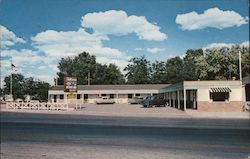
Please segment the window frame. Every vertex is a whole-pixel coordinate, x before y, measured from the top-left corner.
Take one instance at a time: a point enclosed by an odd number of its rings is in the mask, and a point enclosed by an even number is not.
[[[223,102],[229,102],[230,100],[230,92],[209,92],[210,100],[210,101],[214,103]],[[220,97],[216,97],[217,94],[217,96],[220,95]],[[225,99],[222,99],[223,98]]]

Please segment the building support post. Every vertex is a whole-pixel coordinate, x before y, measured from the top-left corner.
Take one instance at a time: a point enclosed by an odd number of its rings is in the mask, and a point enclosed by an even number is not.
[[[176,107],[175,103],[176,105],[176,92],[173,92],[173,105],[174,109]]]
[[[171,98],[171,92],[168,93],[169,97],[169,106],[172,107]]]
[[[119,103],[119,97],[117,96],[119,96],[117,92],[116,95],[116,103]]]
[[[183,99],[184,105],[184,111],[186,111],[186,89],[183,90],[184,96],[184,101]]]
[[[178,103],[178,109],[180,109],[180,93],[178,89],[177,93]]]

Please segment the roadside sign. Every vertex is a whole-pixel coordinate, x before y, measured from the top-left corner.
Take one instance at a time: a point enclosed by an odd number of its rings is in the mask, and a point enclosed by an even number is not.
[[[65,77],[64,82],[64,92],[77,92],[77,79],[73,77]]]

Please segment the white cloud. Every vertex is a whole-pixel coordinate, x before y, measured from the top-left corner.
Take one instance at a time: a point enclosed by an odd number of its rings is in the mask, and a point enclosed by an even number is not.
[[[31,50],[27,49],[23,49],[19,51],[17,50],[2,50],[1,55],[1,57],[11,57],[14,64],[17,65],[21,66],[28,65],[34,65],[40,63],[49,64],[54,60],[55,60],[54,58],[43,56],[38,55],[38,52]]]
[[[135,51],[144,51],[146,49],[140,48],[135,48]]]
[[[122,59],[112,59],[105,57],[97,57],[96,59],[98,63],[105,64],[115,64],[119,68],[122,73],[123,71],[123,69],[127,66],[128,62],[128,60]]]
[[[217,8],[211,8],[207,10],[202,14],[198,14],[197,12],[193,11],[189,13],[182,14],[178,14],[176,18],[176,23],[181,25],[181,28],[184,30],[192,30],[203,29],[208,27],[220,29],[236,26],[238,27],[244,24],[247,24],[249,20],[248,19],[243,17],[238,13],[234,11],[224,11]]]
[[[146,18],[143,16],[136,16],[134,15],[128,16],[126,12],[122,11],[112,10],[108,10],[110,11],[103,12],[99,12],[89,13],[82,17],[82,26],[85,28],[92,28],[94,32],[94,33],[98,34],[107,35],[126,35],[130,33],[136,33],[136,35],[140,38],[138,39],[147,40],[162,41],[168,38],[166,34],[159,31],[160,27],[153,23],[148,22]]]
[[[204,49],[215,48],[219,48],[226,47],[230,48],[235,44],[233,43],[214,43],[210,44],[204,47]]]
[[[39,66],[38,69],[43,70],[47,68],[47,66]]]
[[[213,48],[219,48],[226,47],[230,48],[234,45],[236,45],[236,43],[213,43],[211,44],[210,44],[204,47],[203,50]],[[242,48],[242,46],[247,47],[249,47],[249,41],[245,41],[237,45],[240,45]]]
[[[249,41],[245,41],[240,44],[240,46],[244,47],[242,46],[246,47],[249,47],[250,45]]]
[[[154,47],[156,48],[136,48],[135,51],[144,51],[149,52],[155,54],[166,50],[163,48],[158,48]]]
[[[102,64],[115,64],[123,71],[131,57],[127,55],[127,53],[114,48],[104,46],[103,41],[106,40],[110,40],[108,35],[126,35],[134,32],[139,38],[139,39],[161,41],[167,38],[166,34],[160,32],[160,27],[155,23],[148,22],[146,18],[142,16],[135,16],[133,15],[129,16],[123,11],[106,11],[108,12],[90,13],[82,17],[82,25],[77,31],[66,31],[46,30],[37,34],[31,38],[33,49],[26,49],[16,50],[6,47],[6,49],[1,52],[1,57],[12,57],[14,64],[21,70],[24,76],[37,78],[44,80],[53,84],[53,78],[58,71],[57,64],[60,58],[64,57],[75,56],[84,51],[88,52],[92,55],[96,55],[96,61]],[[4,30],[4,46],[11,46],[17,43],[25,43],[25,40],[16,36],[13,32],[7,30],[5,27],[1,26],[1,31]],[[8,65],[2,64],[1,60],[1,70],[10,70],[10,60]],[[88,28],[93,29],[93,33],[88,33],[85,29]],[[5,76],[8,75],[8,71],[5,71]],[[92,21],[91,18],[98,18]],[[102,18],[99,16],[101,15],[105,16]]]
[[[33,46],[41,51],[43,51],[47,56],[56,57],[74,56],[85,50],[85,48],[92,47],[97,47],[102,45],[102,41],[100,40],[105,40],[109,39],[105,36],[103,36],[92,34],[87,33],[84,29],[79,29],[78,31],[74,31],[60,32],[52,30],[48,30],[44,32],[39,33],[35,36],[31,38],[33,42]]]
[[[98,35],[94,33],[92,34],[87,33],[84,29],[80,29],[77,31],[72,31],[60,32],[52,30],[50,30],[43,32],[39,33],[35,36],[31,38],[33,42],[33,46],[38,49],[38,50],[43,52],[49,57],[53,57],[58,59],[62,57],[75,56],[84,51],[88,52],[92,55],[96,55],[97,61],[99,58],[99,62],[105,65],[107,61],[111,61],[116,63],[120,66],[124,66],[120,64],[115,61],[125,60],[129,60],[131,57],[126,54],[126,53],[116,49],[102,46],[102,40],[108,40],[107,36],[103,35]],[[53,70],[58,70],[57,67],[53,66]],[[102,60],[104,59],[110,59],[108,60]],[[122,67],[119,68],[123,69]]]
[[[145,49],[149,52],[150,52],[154,54],[160,52],[165,51],[165,49],[161,48],[149,48]]]
[[[16,36],[14,32],[13,34],[13,32],[9,30],[5,27],[1,25],[0,26],[0,33],[1,33],[0,35],[1,39],[0,37],[1,41],[1,46],[2,48],[6,48],[6,47],[15,45],[17,43],[25,43],[27,42],[23,39]]]
[[[57,66],[59,65],[55,64],[51,64],[49,65],[48,65],[53,71],[58,72],[59,72],[59,70]]]

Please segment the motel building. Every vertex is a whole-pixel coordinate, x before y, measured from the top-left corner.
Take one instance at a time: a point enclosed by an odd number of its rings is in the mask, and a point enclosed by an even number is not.
[[[64,92],[64,86],[62,85],[52,86],[48,92],[48,98],[50,102],[55,103],[61,103],[65,102],[69,103],[72,102],[76,102],[79,104],[91,103],[95,103],[99,98],[104,97],[114,99],[115,103],[128,103],[129,99],[131,99],[135,97],[141,97],[145,98],[148,96],[156,95],[159,94],[159,90],[162,88],[169,86],[169,84],[137,84],[135,85],[78,85],[77,88],[77,93],[74,93],[73,97],[71,96],[73,95],[68,92]]]
[[[64,91],[64,85],[59,85],[51,87],[48,93],[48,97],[50,102],[55,103],[66,103],[75,102],[79,104],[91,103],[95,103],[96,100],[102,97],[110,98],[115,100],[115,103],[128,103],[129,99],[136,97],[144,97],[155,95],[159,95],[163,97],[168,102],[168,106],[183,110],[185,111],[189,109],[206,112],[242,112],[244,109],[244,105],[249,99],[249,84],[246,90],[244,84],[242,86],[242,82],[238,80],[231,80],[225,81],[217,80],[213,80],[209,81],[185,81],[178,83],[170,85],[171,84],[148,84],[126,85],[78,85],[77,93],[74,93],[73,99],[69,93]]]
[[[169,106],[186,111],[188,109],[194,109],[199,111],[212,112],[242,112],[244,107],[245,95],[245,90],[242,86],[241,81],[233,80],[231,81],[184,81],[180,83],[174,84],[160,89],[159,93],[169,102]]]

